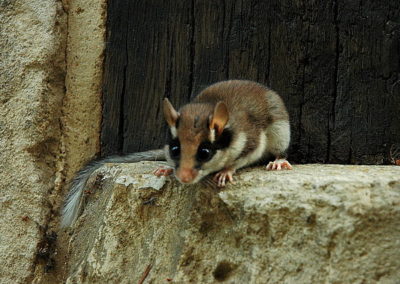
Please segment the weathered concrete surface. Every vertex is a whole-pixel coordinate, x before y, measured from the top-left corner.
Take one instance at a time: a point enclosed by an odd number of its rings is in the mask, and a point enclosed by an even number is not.
[[[71,232],[69,270],[67,283],[137,283],[148,266],[152,264],[150,272],[146,279],[147,283],[167,283],[170,278],[175,283],[213,283],[227,281],[224,283],[398,283],[400,276],[400,167],[386,166],[297,165],[293,171],[267,172],[260,168],[242,171],[236,177],[236,184],[219,191],[205,186],[183,186],[168,178],[157,178],[151,174],[157,163],[143,162],[129,165],[108,165],[102,168],[92,177],[88,187],[86,208]]]
[[[99,150],[99,141],[102,69],[105,31],[106,0],[100,1],[71,0],[65,1],[49,0],[15,1],[0,1],[0,195],[0,283],[57,283],[62,277],[64,258],[63,245],[57,247],[55,240],[58,227],[58,212],[64,194],[61,190],[64,184],[81,165]],[[61,234],[58,238],[58,243],[65,243]]]
[[[89,1],[85,0],[70,0],[67,7],[68,11],[68,34],[67,57],[66,93],[63,104],[62,132],[62,153],[64,157],[62,164],[63,173],[67,181],[71,179],[74,173],[82,167],[82,165],[92,158],[99,152],[100,146],[101,100],[101,91],[105,42],[106,4],[106,0],[93,0]]]
[[[50,217],[56,169],[55,165],[59,148],[61,106],[64,93],[66,30],[66,15],[60,2],[53,0],[7,1],[0,1],[0,162],[0,283],[29,283],[32,279],[36,265],[44,260],[37,256],[40,249],[40,243],[46,231],[46,225]]]
[[[62,131],[60,153],[57,165],[58,182],[56,185],[59,195],[54,207],[54,217],[48,226],[58,233],[59,225],[59,214],[66,192],[66,186],[74,174],[78,170],[89,160],[98,153],[100,140],[101,106],[101,92],[106,26],[106,0],[69,0],[63,2],[68,15],[68,23],[66,57],[67,71],[65,79],[65,85],[66,93],[63,100],[62,115],[60,122]],[[66,254],[68,235],[58,234],[57,246],[52,256],[55,263],[54,269],[46,273],[41,266],[36,270],[34,281],[38,283],[59,283],[65,272]]]

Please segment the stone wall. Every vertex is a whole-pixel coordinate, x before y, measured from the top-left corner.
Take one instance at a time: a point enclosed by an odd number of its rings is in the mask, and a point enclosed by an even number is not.
[[[79,0],[60,1],[52,0],[10,1],[0,1],[0,195],[0,283],[28,283],[32,281],[42,283],[50,283],[59,282],[63,276],[63,246],[56,246],[63,242],[63,235],[59,236],[57,242],[59,208],[65,193],[64,186],[75,170],[95,154],[99,149],[100,93],[104,43],[106,10],[105,1],[87,1]]]
[[[89,183],[86,208],[71,232],[69,269],[67,283],[139,283],[147,268],[151,268],[145,283],[179,283],[396,283],[400,277],[400,179],[400,167],[320,165],[296,165],[292,171],[268,172],[261,168],[246,169],[236,176],[236,183],[222,190],[218,190],[205,186],[183,186],[168,178],[158,178],[150,174],[158,164],[151,161],[127,165],[110,164],[98,170]]]
[[[33,272],[38,261],[37,256],[40,242],[47,231],[46,226],[51,216],[55,180],[61,133],[60,122],[62,101],[64,93],[66,29],[67,25],[67,16],[60,1],[49,0],[34,0],[30,1],[0,1],[0,161],[0,274],[2,283],[29,283],[33,278]]]

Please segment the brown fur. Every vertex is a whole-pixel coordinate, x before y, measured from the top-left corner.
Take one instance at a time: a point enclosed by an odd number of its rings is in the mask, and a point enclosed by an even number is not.
[[[240,157],[245,156],[257,147],[260,134],[260,131],[266,129],[268,125],[278,120],[289,120],[289,116],[282,100],[275,92],[260,84],[251,81],[235,80],[229,80],[216,83],[203,90],[194,100],[193,103],[208,103],[215,104],[219,101],[223,101],[227,106],[230,117],[228,124],[237,132],[242,131],[247,133],[248,141],[245,149]]]
[[[179,112],[180,114],[178,130],[178,137],[181,144],[181,156],[180,167],[194,167],[195,156],[200,143],[207,139],[209,130],[208,127],[208,122],[209,118],[213,112],[214,106],[210,104],[196,104],[192,103],[185,106],[181,108]]]
[[[196,155],[200,144],[208,140],[212,134],[209,129],[215,129],[215,136],[221,134],[228,117],[226,126],[230,129],[233,135],[233,142],[239,133],[244,133],[247,139],[243,148],[234,159],[227,160],[223,167],[228,168],[232,167],[234,170],[237,165],[247,165],[242,164],[246,157],[256,150],[260,145],[265,145],[265,141],[261,144],[259,140],[262,132],[264,133],[269,125],[281,120],[286,122],[290,119],[282,100],[275,92],[260,84],[251,81],[236,80],[224,81],[212,85],[203,90],[192,102],[184,106],[177,113],[168,102],[164,103],[164,110],[167,122],[172,127],[177,126],[177,135],[181,146],[179,164],[176,170],[177,176],[182,177],[190,176],[191,181],[197,174],[197,169],[201,169],[202,165],[196,162]],[[217,171],[222,169],[217,166],[219,168],[209,168],[209,170]],[[177,125],[175,113],[179,116]]]

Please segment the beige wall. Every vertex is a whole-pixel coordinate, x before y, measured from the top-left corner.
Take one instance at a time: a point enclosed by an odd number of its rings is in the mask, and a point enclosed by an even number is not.
[[[94,155],[99,148],[100,106],[100,95],[105,29],[106,1],[75,1],[35,0],[25,1],[0,1],[0,261],[0,283],[53,282],[52,273],[42,274],[46,264],[51,271],[51,258],[56,259],[56,271],[61,272],[63,268],[61,259],[62,249],[45,243],[52,239],[44,237],[54,231],[62,238],[58,231],[58,217],[59,207],[64,194],[63,184],[82,163]]]

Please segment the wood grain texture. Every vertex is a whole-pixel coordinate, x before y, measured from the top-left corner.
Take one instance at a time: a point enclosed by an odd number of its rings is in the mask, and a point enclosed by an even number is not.
[[[105,70],[102,142],[102,155],[120,152],[126,153],[160,147],[164,143],[166,130],[161,111],[161,99],[167,96],[176,107],[181,106],[208,84],[225,79],[251,79],[268,85],[281,94],[285,101],[291,116],[292,132],[292,144],[289,155],[294,162],[377,163],[389,163],[389,149],[393,144],[400,143],[400,86],[400,5],[397,0],[370,1],[295,1],[291,0],[275,1],[248,0],[242,1],[227,0],[219,1],[194,0],[190,1],[141,1],[115,0],[108,3],[108,33]]]

